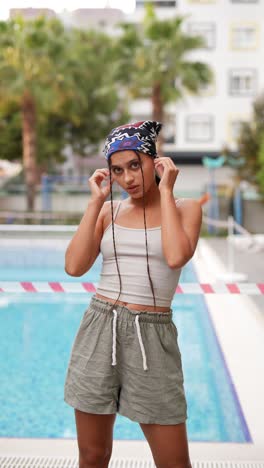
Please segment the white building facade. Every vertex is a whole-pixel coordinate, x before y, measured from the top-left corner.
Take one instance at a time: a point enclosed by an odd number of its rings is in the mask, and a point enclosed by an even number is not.
[[[166,125],[167,142],[165,148],[166,153],[178,157],[182,160],[200,158],[205,154],[219,154],[224,145],[228,145],[234,152],[237,148],[236,139],[241,123],[250,119],[252,114],[252,102],[264,89],[264,0],[154,0],[156,15],[161,19],[169,18],[173,15],[187,15],[184,24],[184,30],[189,33],[203,35],[207,47],[188,55],[190,59],[204,62],[209,64],[214,74],[214,82],[197,96],[186,94],[183,100],[169,106],[169,121]],[[150,102],[141,100],[133,103],[131,109],[136,118],[149,116],[151,112]],[[144,14],[144,5],[147,1],[137,0],[134,14],[129,16],[129,21],[139,22]]]

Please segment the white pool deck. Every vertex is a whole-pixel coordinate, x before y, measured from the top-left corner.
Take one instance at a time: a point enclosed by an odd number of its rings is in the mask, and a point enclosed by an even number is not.
[[[249,296],[244,295],[216,294],[205,294],[205,299],[233,382],[252,438],[254,443],[211,443],[189,442],[190,457],[192,462],[205,461],[264,461],[264,300],[262,311],[257,307]],[[77,440],[49,439],[30,439],[0,438],[0,455],[55,456],[78,457]],[[193,260],[200,282],[216,282],[218,273],[227,271],[221,260],[214,252],[205,239],[200,238]],[[147,460],[152,460],[152,455],[147,441],[130,441],[114,440],[113,445],[112,459],[123,457]]]

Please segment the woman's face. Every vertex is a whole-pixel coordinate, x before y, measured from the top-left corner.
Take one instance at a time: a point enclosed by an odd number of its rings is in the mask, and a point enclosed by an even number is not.
[[[143,196],[143,183],[139,160],[137,154],[133,151],[129,150],[125,150],[111,154],[111,174],[113,181],[117,182],[121,187],[124,190],[133,198],[139,198]],[[141,152],[139,152],[144,178],[144,186],[146,193],[155,181],[155,168],[153,159],[149,156]],[[129,188],[134,186],[138,186],[135,189],[131,190]]]

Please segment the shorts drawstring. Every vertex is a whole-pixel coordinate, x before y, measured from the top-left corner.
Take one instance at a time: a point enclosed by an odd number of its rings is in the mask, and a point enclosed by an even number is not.
[[[146,359],[146,355],[143,343],[139,322],[139,314],[137,314],[135,320],[139,342],[143,359],[143,369],[146,370],[148,369]],[[117,316],[117,312],[114,308],[113,311],[114,315],[113,322],[113,333],[112,354],[112,365],[116,365],[116,336]]]
[[[114,308],[113,311],[114,315],[113,324],[113,336],[112,353],[112,365],[116,365],[116,330],[117,316],[117,312]]]
[[[143,369],[146,370],[148,369],[146,361],[146,356],[144,347],[139,324],[139,314],[137,314],[135,319],[135,323],[136,323],[138,337],[141,349],[143,360]]]

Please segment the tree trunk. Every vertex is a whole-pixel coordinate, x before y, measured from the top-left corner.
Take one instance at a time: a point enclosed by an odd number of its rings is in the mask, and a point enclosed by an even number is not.
[[[152,90],[152,119],[159,122],[164,124],[164,108],[161,93],[161,85],[158,81],[157,83],[154,83]],[[157,145],[157,151],[159,156],[162,157],[164,156],[163,147],[164,143],[164,139],[162,129],[161,131],[158,138]]]
[[[23,161],[24,175],[27,193],[26,192],[27,202],[27,210],[34,211],[34,206],[36,189],[37,179],[36,150],[36,107],[35,102],[33,97],[28,90],[25,90],[23,95],[22,102],[22,128],[23,150]]]

